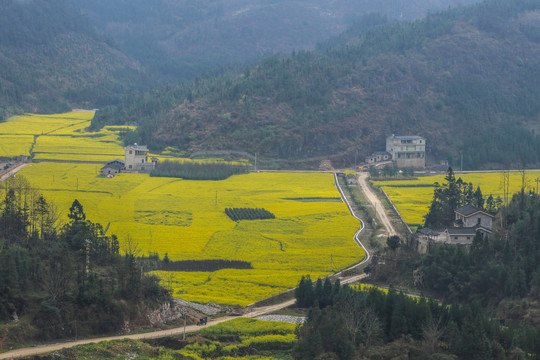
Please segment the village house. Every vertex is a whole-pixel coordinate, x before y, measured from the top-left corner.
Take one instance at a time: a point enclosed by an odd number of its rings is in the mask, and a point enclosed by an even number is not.
[[[400,136],[392,135],[387,137],[386,142],[386,152],[390,154],[392,159],[398,168],[425,168],[425,153],[426,139],[420,136]]]
[[[390,161],[391,160],[391,156],[388,152],[384,151],[379,151],[372,153],[372,155],[367,157],[366,156],[365,163],[369,164],[373,164],[386,161]]]
[[[101,174],[105,176],[110,175],[115,175],[120,172],[125,168],[125,162],[119,159],[115,159],[117,160],[110,161],[103,167],[101,169]]]
[[[114,175],[121,172],[136,173],[149,173],[156,167],[158,160],[157,158],[153,157],[149,160],[148,155],[149,149],[145,146],[135,144],[133,145],[129,145],[125,147],[125,161],[118,159],[108,162],[101,170],[101,174],[105,176],[110,175]]]
[[[454,226],[448,227],[441,231],[438,231],[427,228],[419,229],[415,235],[417,250],[421,253],[427,253],[431,244],[448,244],[461,245],[469,247],[472,243],[477,233],[480,233],[483,237],[491,235],[492,229],[493,216],[482,209],[476,207],[468,204],[459,208],[454,211],[455,215]]]
[[[157,158],[153,158],[149,160],[148,155],[149,150],[146,146],[135,144],[133,145],[129,145],[125,147],[125,168],[124,172],[146,173],[150,173],[155,167],[157,163]]]

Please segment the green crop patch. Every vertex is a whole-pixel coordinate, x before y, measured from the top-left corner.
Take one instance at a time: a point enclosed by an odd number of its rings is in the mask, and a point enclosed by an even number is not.
[[[263,208],[226,208],[225,212],[230,219],[234,221],[247,220],[256,220],[275,219],[275,215]]]

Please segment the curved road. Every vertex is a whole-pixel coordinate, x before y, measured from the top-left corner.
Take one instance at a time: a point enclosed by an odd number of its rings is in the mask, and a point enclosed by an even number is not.
[[[84,344],[95,343],[102,341],[107,341],[125,339],[143,339],[160,338],[169,336],[180,335],[184,333],[191,333],[199,331],[202,327],[194,325],[184,326],[171,329],[138,334],[112,336],[89,339],[37,346],[9,351],[10,352],[0,353],[0,359],[12,359],[31,356],[48,353],[75,346]],[[349,201],[338,182],[336,174],[334,172],[335,183],[337,188],[340,193],[343,200],[347,205],[351,214],[361,222],[361,228],[355,233],[354,238],[355,242],[364,249],[366,256],[361,262],[345,270],[349,270],[358,267],[370,261],[371,257],[369,251],[360,241],[359,237],[364,230],[364,223],[354,212]],[[279,310],[292,305],[295,303],[295,298],[278,304],[255,308],[250,312],[241,316],[253,318]],[[340,279],[341,284],[349,284],[354,283],[366,277],[366,274],[360,274]],[[225,316],[208,321],[207,327],[213,325],[232,319],[234,317],[228,316]],[[344,270],[335,274],[335,276],[341,276]],[[373,193],[373,197],[378,200]]]

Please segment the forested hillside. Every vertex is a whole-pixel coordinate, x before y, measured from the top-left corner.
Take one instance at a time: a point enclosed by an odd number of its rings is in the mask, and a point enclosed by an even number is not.
[[[342,32],[358,17],[371,13],[379,13],[391,19],[415,19],[423,17],[428,13],[462,4],[472,3],[479,0],[386,0],[376,1],[270,0],[230,0],[226,1],[212,0],[155,0],[150,3],[144,0],[125,1],[121,0],[69,0],[83,11],[94,23],[98,32],[112,38],[122,50],[142,63],[160,80],[169,82],[179,79],[189,79],[210,68],[230,63],[241,63],[272,54],[289,54],[294,50],[313,49],[316,44]]]
[[[96,107],[118,101],[126,92],[141,83],[143,73],[140,65],[106,43],[104,38],[97,34],[87,18],[83,17],[77,9],[64,0],[29,1],[1,0],[0,5],[0,81],[0,120],[7,115],[19,111],[28,111],[45,113],[67,111],[73,106],[87,106]]]
[[[97,114],[93,126],[98,127],[107,123],[134,123],[139,125],[137,132],[128,137],[129,141],[138,140],[156,149],[172,146],[189,151],[204,149],[230,149],[256,152],[267,158],[296,159],[330,158],[344,165],[351,165],[355,160],[383,147],[386,134],[421,134],[427,138],[428,160],[448,159],[456,163],[462,153],[464,169],[484,167],[506,167],[524,163],[531,166],[540,162],[539,118],[540,104],[540,7],[540,0],[489,1],[467,8],[450,10],[415,22],[378,25],[384,21],[380,18],[365,18],[347,33],[337,39],[334,46],[325,45],[320,52],[298,52],[286,58],[270,57],[255,66],[225,70],[197,80],[193,83],[167,87],[133,99],[116,108],[107,108]]]

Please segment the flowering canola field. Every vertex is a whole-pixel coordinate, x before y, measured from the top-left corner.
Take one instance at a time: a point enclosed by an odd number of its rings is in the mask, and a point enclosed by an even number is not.
[[[254,266],[252,270],[222,270],[211,273],[176,272],[171,275],[160,273],[163,279],[169,278],[178,296],[186,300],[244,305],[295,286],[302,275],[309,274],[316,278],[357,263],[364,257],[364,252],[355,243],[352,238],[359,225],[358,221],[350,216],[345,204],[341,202],[331,174],[275,173],[253,173],[234,176],[224,181],[186,181],[179,179],[150,177],[145,174],[120,174],[111,179],[98,175],[100,166],[91,164],[35,163],[20,171],[31,183],[37,184],[47,199],[53,200],[62,211],[62,218],[67,220],[67,212],[74,199],[81,201],[88,219],[106,225],[110,222],[109,233],[118,234],[121,245],[128,236],[136,242],[143,253],[158,252],[162,257],[166,252],[171,260],[204,259],[225,259],[249,261]],[[276,215],[276,219],[233,222],[223,211],[229,207],[263,207]]]
[[[430,176],[420,177],[416,180],[382,181],[373,181],[374,185],[383,189],[394,204],[406,222],[411,226],[417,226],[423,224],[424,220],[423,216],[428,212],[433,196],[435,182],[441,184],[445,182],[444,175]],[[479,185],[486,200],[490,193],[495,199],[499,196],[503,199],[502,173],[498,172],[491,173],[472,173],[456,174],[456,178],[460,177],[466,183],[472,182],[475,189]],[[513,194],[520,191],[522,182],[521,172],[511,172],[509,182],[509,194]],[[526,171],[526,191],[532,190],[536,191],[536,180],[540,175],[540,171]]]
[[[173,260],[222,259],[249,261],[254,268],[250,270],[226,269],[214,272],[157,272],[168,285],[173,287],[175,295],[190,301],[245,305],[295,286],[302,275],[309,274],[315,279],[359,262],[365,255],[352,238],[360,223],[349,214],[334,185],[333,176],[329,174],[276,173],[254,173],[234,176],[224,181],[186,181],[175,178],[151,177],[145,174],[119,174],[110,180],[98,174],[103,164],[66,163],[72,161],[104,162],[117,158],[123,158],[123,146],[118,137],[118,132],[126,128],[111,126],[94,133],[85,132],[94,114],[90,112],[73,112],[59,115],[31,115],[15,116],[0,125],[0,155],[13,156],[32,153],[35,160],[67,161],[50,163],[42,162],[30,164],[20,172],[62,211],[61,218],[66,222],[68,210],[75,198],[81,202],[88,219],[106,226],[110,223],[108,234],[117,234],[122,247],[128,237],[137,243],[142,256],[154,251]],[[234,207],[262,207],[275,214],[277,219],[233,222],[223,210]],[[202,160],[177,159],[182,162]]]

